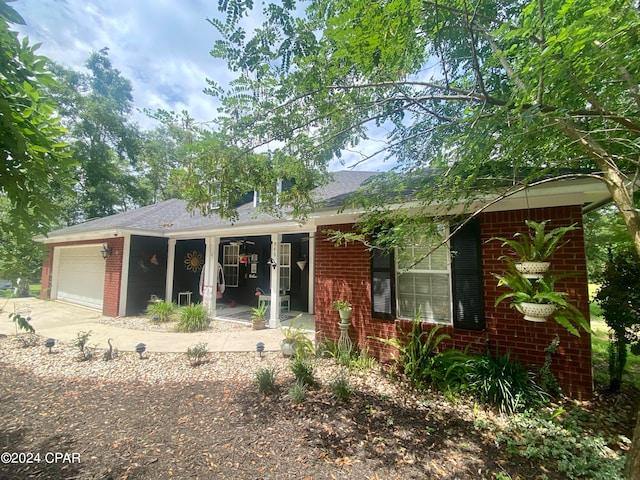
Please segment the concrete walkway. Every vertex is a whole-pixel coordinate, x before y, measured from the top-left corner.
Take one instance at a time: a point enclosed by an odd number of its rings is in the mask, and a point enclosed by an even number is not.
[[[217,331],[190,333],[164,332],[136,330],[100,323],[110,319],[96,310],[56,301],[46,301],[34,298],[18,298],[16,299],[0,299],[0,335],[16,335],[16,325],[8,315],[14,312],[14,306],[27,305],[30,310],[31,324],[39,336],[67,342],[74,341],[79,331],[92,331],[88,345],[106,346],[108,338],[121,351],[135,351],[135,346],[139,343],[145,343],[148,352],[165,352],[184,353],[189,347],[202,342],[207,343],[207,349],[212,352],[243,352],[256,351],[257,342],[265,343],[265,351],[279,351],[283,335],[280,329],[252,330],[249,325],[230,331]]]

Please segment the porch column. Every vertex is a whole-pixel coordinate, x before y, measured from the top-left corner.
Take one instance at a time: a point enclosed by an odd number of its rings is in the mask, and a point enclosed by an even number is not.
[[[176,239],[168,239],[167,264],[167,270],[165,290],[165,301],[171,302],[173,299],[173,286],[175,263],[175,257]]]
[[[219,237],[207,237],[205,241],[206,242],[205,261],[205,267],[204,280],[202,288],[203,303],[208,307],[210,317],[215,318],[217,315],[217,299],[216,295],[217,289],[217,276],[218,272],[217,268],[218,264]]]
[[[270,278],[270,288],[271,294],[270,309],[269,328],[277,328],[279,324],[280,311],[281,307],[279,298],[280,290],[280,270],[279,266],[282,235],[278,233],[271,234],[271,259],[277,263],[275,268],[271,267]]]
[[[315,288],[315,232],[309,232],[309,241],[308,246],[309,250],[308,269],[309,280],[308,289],[308,314],[314,314]]]

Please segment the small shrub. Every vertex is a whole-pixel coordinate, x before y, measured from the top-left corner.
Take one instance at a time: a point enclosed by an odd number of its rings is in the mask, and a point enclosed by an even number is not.
[[[276,372],[274,367],[268,368],[267,366],[256,371],[255,376],[255,384],[260,392],[264,395],[274,394],[278,391],[275,383]]]
[[[469,361],[469,382],[468,386],[471,392],[477,395],[481,401],[495,405],[504,413],[513,413],[530,407],[537,406],[548,402],[549,396],[534,380],[534,374],[526,370],[518,361],[511,361],[509,353],[505,355],[494,357],[485,355]]]
[[[554,413],[550,418],[546,413],[532,412],[509,417],[506,427],[495,436],[495,441],[506,446],[508,453],[535,460],[560,473],[563,478],[584,478],[608,480],[615,478],[623,478],[624,457],[617,456],[607,447],[604,439],[584,429],[577,420],[576,415],[570,414],[563,417]]]
[[[24,316],[19,313],[10,313],[8,317],[15,322],[16,326],[16,330],[19,329],[24,330],[31,333],[35,333],[34,327],[30,324],[31,318],[30,316]]]
[[[187,349],[186,355],[189,360],[192,367],[198,366],[203,363],[208,353],[207,347],[207,343],[202,342],[195,345]]]
[[[353,389],[349,382],[347,377],[342,373],[341,373],[331,382],[330,386],[332,393],[334,399],[338,401],[347,402],[351,397],[353,393]]]
[[[153,303],[149,305],[146,310],[147,316],[151,317],[153,321],[160,322],[167,322],[172,320],[172,317],[176,311],[177,306],[173,302],[164,301],[163,302]]]
[[[312,363],[308,358],[298,355],[290,361],[290,366],[291,370],[295,377],[297,382],[301,383],[308,386],[313,386],[316,382],[314,374],[314,367]]]
[[[90,329],[89,331],[80,331],[78,332],[74,341],[74,346],[78,347],[80,351],[80,355],[79,360],[84,361],[90,360],[93,356],[93,352],[88,349],[87,346],[90,337],[92,333]]]
[[[194,304],[182,307],[180,311],[180,320],[176,328],[177,331],[182,332],[188,332],[188,333],[205,330],[209,324],[209,314],[207,309],[203,304],[199,303],[200,304]]]
[[[288,396],[292,403],[297,404],[301,403],[305,400],[307,391],[307,385],[302,382],[298,381],[289,389]]]
[[[25,335],[20,335],[15,338],[19,344],[21,348],[29,348],[37,346],[39,342],[39,337],[33,333],[29,333]]]

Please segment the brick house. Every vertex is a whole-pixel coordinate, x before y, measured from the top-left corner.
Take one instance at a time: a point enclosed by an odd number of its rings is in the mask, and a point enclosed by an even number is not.
[[[554,182],[496,203],[461,230],[446,246],[427,259],[429,265],[404,271],[400,255],[373,256],[361,243],[337,247],[327,240],[326,229],[352,231],[359,212],[340,209],[346,196],[374,174],[369,172],[336,172],[332,183],[316,192],[323,205],[303,223],[255,214],[255,203],[248,203],[239,207],[239,218],[235,223],[186,211],[185,201],[172,200],[55,231],[40,239],[49,248],[42,272],[42,298],[67,301],[98,309],[107,316],[135,315],[143,311],[152,295],[178,302],[206,302],[213,318],[220,318],[220,308],[227,302],[254,306],[256,292],[261,291],[273,306],[268,326],[277,328],[281,307],[314,314],[317,339],[338,337],[338,313],[331,308],[334,300],[344,297],[353,303],[350,333],[353,343],[387,360],[393,352],[370,337],[395,337],[407,330],[419,304],[423,306],[423,329],[437,323],[446,325],[453,346],[503,354],[508,351],[525,365],[542,366],[545,347],[558,335],[560,339],[559,353],[554,356],[552,368],[565,394],[584,400],[592,395],[591,348],[588,333],[576,338],[551,320],[544,323],[528,322],[506,304],[493,305],[500,292],[492,273],[504,270],[501,242],[487,242],[494,236],[509,237],[525,228],[524,220],[550,220],[550,226],[581,225],[584,210],[607,201],[608,193],[600,182],[589,180]],[[551,258],[554,270],[571,272],[575,275],[557,286],[570,294],[588,319],[588,286],[582,229],[568,233],[569,242]]]

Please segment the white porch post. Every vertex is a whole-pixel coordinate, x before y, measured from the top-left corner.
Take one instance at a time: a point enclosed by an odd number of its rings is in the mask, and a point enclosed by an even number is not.
[[[217,291],[217,273],[219,241],[219,237],[207,237],[205,241],[206,242],[204,283],[203,288],[203,302],[208,308],[210,317],[215,318],[217,315],[217,299],[216,295]]]
[[[175,263],[175,257],[176,239],[169,239],[168,243],[167,260],[167,267],[166,284],[165,288],[166,292],[165,294],[166,296],[165,301],[172,302],[173,286],[174,273]]]
[[[270,278],[270,288],[271,292],[270,309],[269,328],[276,328],[279,326],[280,308],[279,291],[280,281],[280,268],[279,268],[281,244],[282,235],[278,233],[271,234],[271,257],[277,264],[276,268],[271,267]]]
[[[315,232],[309,232],[309,241],[308,248],[309,246],[308,273],[309,277],[308,294],[308,314],[314,314],[315,306],[314,300],[315,290]]]

